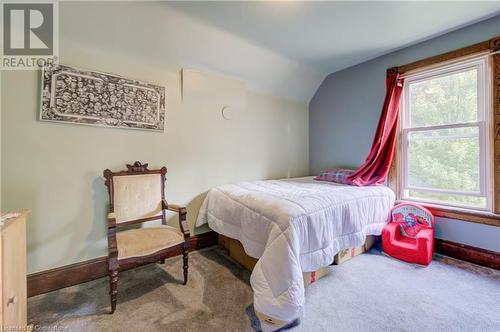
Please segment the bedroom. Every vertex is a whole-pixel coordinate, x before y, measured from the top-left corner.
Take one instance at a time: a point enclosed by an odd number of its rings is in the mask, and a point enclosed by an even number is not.
[[[1,286],[3,327],[89,331],[99,330],[242,331],[288,329],[292,331],[414,330],[499,331],[500,174],[498,152],[499,74],[500,1],[471,2],[79,2],[30,2],[3,1],[1,92],[1,211],[8,212],[30,211],[2,217]],[[403,249],[391,251],[382,235],[394,204],[412,202],[430,211],[434,219],[424,255],[433,259],[428,266],[395,258]],[[343,184],[312,180],[326,170],[365,170],[358,183]],[[156,235],[145,231],[168,227],[168,236],[182,237],[155,251]],[[152,198],[131,179],[146,179],[160,199]],[[117,229],[125,225],[129,233],[144,236],[127,240]],[[342,181],[347,174],[331,172],[325,180]],[[389,135],[376,135],[380,126],[394,129]],[[124,256],[126,251],[142,250],[144,257]],[[48,64],[43,69],[27,64],[31,61]],[[353,259],[339,259],[344,250]],[[140,227],[132,222],[150,218]]]

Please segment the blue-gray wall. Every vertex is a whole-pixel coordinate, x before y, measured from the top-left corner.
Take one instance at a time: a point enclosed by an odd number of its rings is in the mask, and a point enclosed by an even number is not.
[[[379,118],[385,92],[385,76],[387,68],[401,65],[483,41],[500,34],[500,15],[489,19],[435,38],[328,75],[311,100],[309,107],[309,136],[310,172],[315,175],[322,170],[337,166],[346,166],[357,167],[363,162],[371,146],[373,137]],[[435,236],[442,238],[500,252],[500,228],[447,219],[439,219]]]

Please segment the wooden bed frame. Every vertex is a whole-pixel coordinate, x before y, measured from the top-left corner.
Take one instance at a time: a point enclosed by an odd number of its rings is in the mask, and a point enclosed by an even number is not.
[[[218,239],[219,246],[228,252],[231,258],[232,258],[237,262],[251,272],[258,260],[258,259],[248,256],[244,250],[243,246],[240,241],[227,237],[223,235],[219,234]],[[346,249],[342,250],[336,254],[334,260],[331,264],[340,264],[358,255],[367,251],[374,245],[377,240],[376,236],[369,235],[366,238],[364,245],[359,247]]]

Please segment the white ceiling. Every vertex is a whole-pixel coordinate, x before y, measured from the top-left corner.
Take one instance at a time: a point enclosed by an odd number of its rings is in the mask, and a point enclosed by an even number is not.
[[[362,2],[281,2],[171,2],[165,4],[192,17],[292,59],[314,67],[326,74],[354,65],[395,50],[496,15],[500,14],[500,1],[424,2],[407,2],[403,1],[381,2],[370,1]]]

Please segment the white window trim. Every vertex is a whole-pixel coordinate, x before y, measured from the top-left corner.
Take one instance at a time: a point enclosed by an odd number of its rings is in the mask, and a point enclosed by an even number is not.
[[[490,62],[486,56],[476,58],[462,61],[422,70],[414,74],[405,75],[405,84],[401,102],[401,150],[401,174],[400,178],[401,194],[403,200],[425,203],[429,203],[436,206],[451,207],[457,207],[465,210],[486,211],[492,211],[493,205],[492,184],[490,180],[492,176],[493,163],[491,149],[493,148],[489,138],[493,135],[490,121],[492,117],[491,74]],[[408,136],[410,132],[441,129],[456,128],[461,127],[478,127],[480,138],[480,192],[468,192],[453,190],[412,187],[408,185],[408,166],[407,162],[408,152]],[[407,97],[410,83],[414,83],[432,78],[436,78],[474,68],[478,68],[478,118],[477,122],[441,125],[413,128],[409,128],[409,101]],[[428,199],[423,199],[407,196],[410,190],[472,196],[486,197],[486,208],[456,203],[449,203]]]

